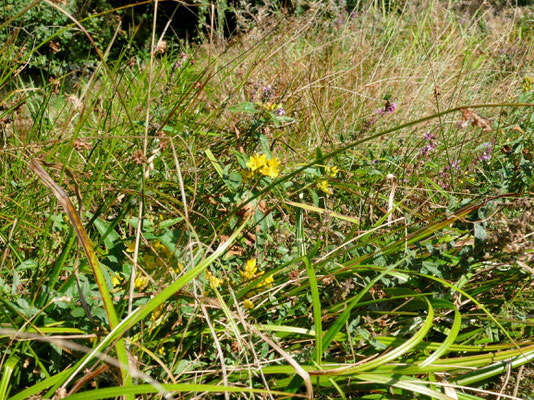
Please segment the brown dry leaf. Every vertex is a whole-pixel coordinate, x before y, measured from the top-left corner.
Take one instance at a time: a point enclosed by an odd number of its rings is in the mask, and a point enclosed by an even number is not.
[[[155,53],[159,53],[162,54],[166,51],[167,47],[167,41],[164,40],[160,40],[157,44],[155,51]]]
[[[245,219],[254,215],[255,211],[255,205],[250,202],[249,202],[239,209],[236,214],[243,219]]]
[[[53,53],[55,54],[62,50],[58,42],[49,41],[49,47],[52,52]]]
[[[465,108],[461,110],[462,114],[462,120],[457,124],[462,128],[466,128],[471,120],[473,125],[482,128],[483,132],[490,132],[492,129],[489,120],[481,116],[476,113],[470,108]]]
[[[245,232],[243,235],[244,240],[246,245],[249,246],[253,246],[256,241],[256,235],[250,232]]]
[[[59,79],[55,79],[54,77],[50,77],[48,82],[51,83],[53,88],[52,91],[53,94],[59,94],[61,82]]]
[[[511,129],[519,132],[523,134],[524,134],[524,130],[518,125],[514,125]]]
[[[214,205],[218,205],[219,203],[214,196],[213,196],[208,195],[204,196],[205,201],[210,204]]]
[[[238,244],[234,244],[228,251],[227,254],[230,256],[236,255],[237,256],[241,256],[245,255],[245,250],[243,247]],[[229,238],[229,236],[225,235],[221,235],[220,238],[221,243],[222,243],[226,242]]]
[[[269,210],[265,201],[264,200],[260,200],[260,202],[258,204],[258,209],[264,214],[266,214],[268,211]]]
[[[501,152],[504,154],[511,154],[512,152],[512,148],[507,144],[506,144],[501,147]]]
[[[78,138],[73,141],[72,146],[78,152],[84,149],[89,150],[93,147],[92,146],[91,142],[83,138]]]
[[[132,154],[132,160],[135,164],[140,165],[141,165],[147,162],[147,159],[143,152],[143,150],[139,149]]]
[[[490,132],[492,129],[490,123],[490,121],[486,119],[475,113],[473,113],[473,125],[477,126],[481,128],[482,128],[483,132]]]

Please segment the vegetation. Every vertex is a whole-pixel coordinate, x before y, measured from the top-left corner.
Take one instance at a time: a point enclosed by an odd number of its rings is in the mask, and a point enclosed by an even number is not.
[[[534,168],[533,8],[515,5],[481,6],[430,0],[423,2],[302,2],[288,10],[281,3],[249,6],[214,2],[229,12],[240,33],[227,39],[214,6],[204,9],[212,29],[201,27],[197,44],[175,36],[158,17],[159,1],[147,6],[153,16],[117,41],[117,35],[96,40],[101,14],[78,20],[64,1],[43,1],[37,5],[65,19],[24,47],[16,39],[32,7],[0,24],[5,41],[0,54],[0,127],[2,132],[0,198],[0,400],[32,399],[177,398],[282,398],[441,399],[532,398],[534,236],[533,172]],[[48,63],[46,54],[37,75],[25,72],[41,46],[66,48],[63,42],[74,36],[97,57],[76,74]],[[111,7],[105,17],[121,26]],[[149,43],[147,52],[133,43]],[[147,37],[135,37],[144,29],[151,32]]]

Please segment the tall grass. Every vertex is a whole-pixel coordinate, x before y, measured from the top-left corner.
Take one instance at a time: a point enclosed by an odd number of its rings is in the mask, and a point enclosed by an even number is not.
[[[534,344],[531,333],[533,118],[531,11],[524,7],[464,9],[455,2],[430,1],[417,5],[410,2],[359,2],[348,10],[333,2],[312,2],[290,14],[256,9],[253,21],[239,8],[236,15],[245,32],[225,43],[213,39],[194,47],[154,31],[150,50],[132,59],[106,59],[114,43],[100,50],[100,63],[73,81],[68,75],[36,82],[20,78],[25,61],[36,49],[17,55],[6,43],[1,54],[0,118],[2,127],[0,217],[0,347],[0,399],[55,398],[73,399],[238,397],[249,398],[412,398],[420,395],[439,399],[528,398]]]

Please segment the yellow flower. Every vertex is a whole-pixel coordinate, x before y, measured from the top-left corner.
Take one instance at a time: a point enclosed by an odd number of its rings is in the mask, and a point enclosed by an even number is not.
[[[246,164],[251,170],[253,172],[260,169],[265,165],[267,164],[267,158],[265,154],[254,153],[256,154],[252,155],[249,160]]]
[[[136,289],[141,289],[145,287],[148,283],[149,281],[147,280],[149,279],[144,276],[140,276],[135,278],[134,287]]]
[[[161,305],[156,308],[152,313],[150,316],[150,318],[152,321],[156,321],[161,315],[164,309],[164,307],[162,303]]]
[[[321,180],[321,181],[317,183],[317,187],[322,191],[327,194],[331,194],[332,191],[331,190],[329,187],[329,185],[328,180]]]
[[[260,171],[263,175],[268,176],[273,179],[277,177],[279,174],[279,168],[280,164],[279,160],[275,157],[273,157],[273,158],[267,161],[266,165],[263,166]]]
[[[268,111],[272,111],[276,108],[277,104],[268,102],[264,104],[264,108]]]
[[[245,299],[243,303],[244,307],[249,310],[254,308],[254,304],[251,300],[247,299]]]
[[[224,282],[223,279],[218,278],[213,275],[210,271],[207,271],[206,274],[207,277],[211,288],[216,288],[220,287],[223,282]]]
[[[239,271],[242,277],[243,277],[248,280],[255,278],[257,269],[256,264],[256,259],[249,259],[243,271]]]
[[[245,180],[253,177],[255,172],[260,172],[262,175],[271,177],[272,179],[276,178],[279,174],[279,168],[280,164],[279,160],[275,157],[268,159],[266,155],[264,154],[255,153],[254,155],[250,157],[246,165],[251,171],[243,171],[242,175]]]
[[[267,277],[255,287],[260,288],[265,287],[269,288],[272,288],[272,285],[274,281],[272,275]]]
[[[120,286],[122,284],[122,280],[123,280],[122,276],[116,273],[116,274],[113,275],[111,279],[114,288],[115,287]]]
[[[135,250],[135,241],[130,241],[126,243],[128,244],[127,245],[126,252],[131,253],[133,253]]]
[[[165,354],[165,350],[163,346],[161,346],[158,350],[157,352],[162,356],[166,355]]]
[[[329,167],[331,166],[326,166],[325,169],[326,175],[331,178],[333,178],[336,176],[339,171],[339,169],[335,166]]]
[[[176,267],[175,269],[174,267],[174,272],[178,274],[184,269],[184,267],[182,263],[178,263]]]
[[[524,92],[527,92],[533,89],[532,88],[533,79],[529,77],[524,77],[523,81],[522,86]]]
[[[158,240],[156,240],[153,245],[154,248],[157,253],[161,256],[163,256],[167,258],[171,258],[172,254],[168,247],[163,244]]]

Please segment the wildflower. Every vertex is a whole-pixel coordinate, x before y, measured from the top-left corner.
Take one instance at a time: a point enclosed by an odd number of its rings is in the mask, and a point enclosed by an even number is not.
[[[276,178],[279,174],[279,169],[280,163],[278,159],[277,158],[273,158],[269,160],[268,159],[266,164],[262,167],[260,171],[263,175],[268,176],[273,179]]]
[[[387,100],[385,105],[384,108],[378,109],[377,112],[380,115],[386,114],[390,114],[394,112],[397,108],[396,104]]]
[[[218,278],[213,275],[210,271],[207,271],[206,274],[207,277],[211,288],[215,289],[216,288],[220,287],[223,282],[224,282],[223,279]]]
[[[261,168],[267,163],[267,158],[265,154],[260,155],[259,153],[255,153],[254,155],[250,157],[249,161],[246,164],[250,169],[253,173]]]
[[[330,187],[329,189],[329,184],[328,180],[322,180],[317,183],[317,187],[322,191],[327,194],[331,194],[332,191]]]
[[[493,143],[489,143],[485,144],[482,154],[477,157],[477,161],[482,161],[486,162],[491,160],[493,149]]]
[[[279,175],[279,168],[280,164],[279,160],[275,157],[268,159],[266,155],[264,154],[255,153],[249,160],[246,164],[250,169],[250,174],[244,174],[247,178],[252,176],[256,171],[260,172],[263,176],[268,176],[273,179]]]
[[[286,114],[286,113],[282,105],[279,104],[275,111],[274,110],[275,115],[280,116],[282,116]]]
[[[272,103],[268,102],[263,104],[263,108],[268,111],[272,112],[277,108],[277,104],[276,103]]]
[[[424,133],[424,137],[427,142],[423,147],[419,149],[419,154],[420,152],[423,156],[427,156],[431,151],[435,149],[436,145],[435,139],[434,135],[429,132]]]
[[[166,258],[171,258],[172,256],[172,254],[168,247],[163,244],[158,240],[156,240],[153,245],[153,246],[155,250],[160,256],[164,256]]]
[[[117,273],[113,275],[111,279],[114,288],[115,287],[119,286],[122,284],[123,278],[122,276]]]
[[[524,92],[528,92],[532,90],[532,87],[533,79],[529,77],[524,77],[522,85],[522,88]]]
[[[187,61],[188,57],[187,56],[183,51],[181,54],[181,59],[177,59],[174,64],[174,68],[182,68],[183,64]]]
[[[156,321],[161,315],[164,309],[164,307],[162,303],[160,306],[159,306],[151,313],[150,318],[152,321]]]
[[[265,99],[271,99],[275,94],[271,84],[268,84],[262,88],[262,97]]]
[[[165,354],[165,350],[163,346],[161,346],[158,350],[158,354],[160,354],[162,356],[166,355]]]
[[[178,263],[176,267],[175,269],[174,267],[174,272],[178,274],[184,269],[184,265],[182,263]]]
[[[244,307],[249,310],[254,308],[254,304],[251,300],[247,299],[245,299],[243,303]]]
[[[331,166],[326,166],[325,169],[326,175],[331,178],[333,178],[336,176],[339,171],[339,169],[335,166],[329,167]]]
[[[143,289],[148,283],[148,278],[147,278],[143,276],[138,276],[140,277],[136,277],[134,284],[134,288],[140,290],[138,289]]]
[[[272,284],[274,283],[274,280],[272,276],[268,276],[261,282],[255,287],[260,288],[264,288],[262,287],[272,288]]]
[[[256,263],[256,259],[249,259],[247,262],[245,267],[243,271],[239,271],[242,277],[243,277],[248,280],[250,280],[256,277],[257,268]]]

